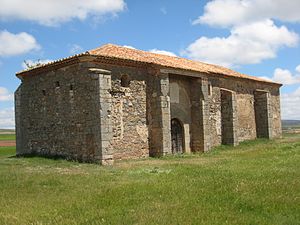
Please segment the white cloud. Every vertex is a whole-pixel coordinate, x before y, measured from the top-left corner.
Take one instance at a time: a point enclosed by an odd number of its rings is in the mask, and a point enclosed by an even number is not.
[[[70,54],[74,55],[75,54],[81,53],[83,50],[83,49],[80,45],[76,44],[73,44],[70,49]]]
[[[11,33],[5,30],[1,31],[0,32],[0,57],[6,56],[10,56],[23,54],[31,51],[40,49],[40,47],[35,38],[31,35],[25,32],[23,32],[16,34]]]
[[[228,27],[233,26],[260,21],[266,19],[275,19],[280,20],[286,22],[300,22],[300,0],[289,0],[288,2],[285,0],[212,0],[206,4],[204,10],[204,14],[192,23],[196,24],[200,23],[203,24],[207,24],[211,26],[215,26]]]
[[[278,69],[275,69],[274,75],[272,79],[273,80],[276,82],[281,83],[286,85],[299,84],[300,82],[300,74],[293,75],[289,70],[285,70],[280,68],[276,68]]]
[[[282,94],[281,97],[281,103],[282,119],[296,119],[300,120],[300,113],[299,115],[300,107],[300,87],[291,93]]]
[[[296,68],[295,70],[299,73],[300,73],[300,63]]]
[[[84,1],[80,0],[28,0],[0,0],[0,19],[5,20],[22,20],[33,21],[43,25],[50,26],[55,26],[73,19],[85,20],[89,16],[95,17],[99,17],[108,14],[115,14],[125,9],[126,5],[123,0],[88,0]]]
[[[176,56],[176,54],[172,52],[163,50],[160,50],[155,48],[153,49],[148,50],[149,52],[159,54],[167,55],[172,56]],[[136,49],[135,47],[127,45],[124,45],[122,46],[130,49]]]
[[[272,81],[286,85],[300,84],[300,65],[298,65],[295,69],[296,72],[293,76],[292,72],[286,69],[276,68],[275,70],[272,78],[266,77],[260,77],[267,80]]]
[[[5,108],[0,110],[0,128],[5,129],[11,129],[15,127],[15,121],[14,112],[14,108]]]
[[[9,90],[3,87],[0,87],[0,101],[13,101],[14,97],[13,93],[9,93],[11,92],[7,91]]]
[[[252,64],[259,63],[263,60],[268,59],[275,58],[279,49],[283,47],[296,47],[299,41],[299,35],[289,29],[285,26],[279,26],[274,23],[273,20],[284,22],[300,22],[300,0],[290,0],[287,4],[286,0],[211,0],[205,5],[203,14],[192,23],[195,24],[206,24],[210,26],[215,26],[229,29],[230,33],[227,37],[201,37],[189,45],[183,54],[194,59],[219,64],[230,67],[233,67],[244,64]]]
[[[244,19],[243,18],[248,4],[244,1],[234,0],[214,0],[207,3],[204,8],[204,15],[201,16],[192,23],[195,24],[207,24],[213,26],[220,26],[225,27],[227,26],[236,24],[237,20],[239,22]]]
[[[265,76],[262,76],[258,77],[267,81],[273,82],[274,81],[270,78]]]
[[[172,52],[163,50],[156,49],[152,49],[150,50],[149,51],[149,52],[154,53],[166,55],[171,56],[176,56],[176,54]]]
[[[183,54],[193,59],[222,65],[228,67],[232,67],[243,64],[252,64],[259,63],[263,60],[273,58],[275,58],[278,50],[283,47],[293,47],[297,45],[300,37],[294,32],[290,31],[284,26],[277,27],[271,19],[257,22],[231,28],[229,37],[215,37],[211,38],[205,37],[201,37],[187,47]]]
[[[128,45],[124,45],[122,46],[130,49],[137,49],[135,47]]]
[[[24,69],[28,69],[28,67],[33,67],[37,65],[41,65],[49,63],[53,61],[53,60],[46,59],[44,60],[34,60],[36,61],[30,60],[25,60],[22,64],[22,68]]]

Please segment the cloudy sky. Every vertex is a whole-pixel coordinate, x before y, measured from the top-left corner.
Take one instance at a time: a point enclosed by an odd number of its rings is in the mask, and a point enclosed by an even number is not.
[[[282,119],[300,119],[300,0],[213,0],[209,1],[201,0],[155,0],[149,1],[121,0],[0,0],[0,128],[14,128],[13,94],[20,82],[14,74],[25,67],[24,60],[33,65],[37,61],[46,62],[95,48],[107,43],[113,43],[164,54],[169,54],[221,65],[234,69],[240,72],[270,79],[284,84],[281,90]]]

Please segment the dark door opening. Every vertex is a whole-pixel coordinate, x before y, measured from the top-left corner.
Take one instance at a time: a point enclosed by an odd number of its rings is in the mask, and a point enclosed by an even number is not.
[[[178,153],[182,153],[183,151],[183,128],[179,120],[177,119],[172,119],[171,122],[171,133],[172,149],[172,153],[174,154]]]

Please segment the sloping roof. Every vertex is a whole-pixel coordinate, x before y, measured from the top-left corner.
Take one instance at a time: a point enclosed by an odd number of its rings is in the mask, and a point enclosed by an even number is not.
[[[209,74],[218,74],[226,76],[235,77],[253,80],[270,83],[277,84],[264,79],[255,77],[240,73],[230,69],[220,66],[187,59],[178,57],[154,53],[120,46],[112,44],[107,44],[98,48],[87,51],[87,52],[56,61],[43,65],[38,68],[45,67],[51,64],[62,63],[63,61],[71,59],[75,57],[90,55],[90,56],[103,57],[127,60],[149,64],[156,65],[166,68],[180,69],[185,70],[204,73]],[[22,71],[16,74],[19,75],[30,70]]]

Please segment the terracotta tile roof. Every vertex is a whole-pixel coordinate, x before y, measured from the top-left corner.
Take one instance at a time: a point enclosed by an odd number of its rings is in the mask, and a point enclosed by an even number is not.
[[[98,48],[90,50],[86,52],[65,58],[48,63],[37,67],[32,69],[28,69],[18,72],[17,75],[21,75],[29,73],[33,70],[39,69],[53,65],[53,66],[58,65],[73,59],[84,56],[94,56],[104,58],[111,58],[127,60],[160,66],[164,68],[180,69],[184,70],[204,73],[209,74],[214,74],[241,78],[282,85],[277,83],[267,80],[244,74],[237,72],[233,70],[216,65],[200,62],[178,57],[159,54],[120,46],[112,44],[107,44]]]
[[[30,73],[32,71],[42,68],[47,68],[49,66],[63,64],[69,61],[69,60],[73,60],[79,57],[89,55],[91,55],[87,52],[83,52],[85,53],[81,53],[70,56],[56,60],[52,61],[42,64],[39,65],[31,68],[27,68],[23,70],[16,73],[17,77],[19,75],[23,75],[25,73]]]
[[[222,75],[248,79],[270,83],[275,83],[267,80],[255,77],[240,73],[230,69],[220,66],[187,59],[183,58],[165,55],[153,53],[145,51],[119,46],[111,44],[107,44],[98,48],[87,51],[92,55],[111,57],[116,58],[135,61],[139,62],[148,63],[170,68],[187,70],[192,71],[205,73],[212,74],[220,74]]]

